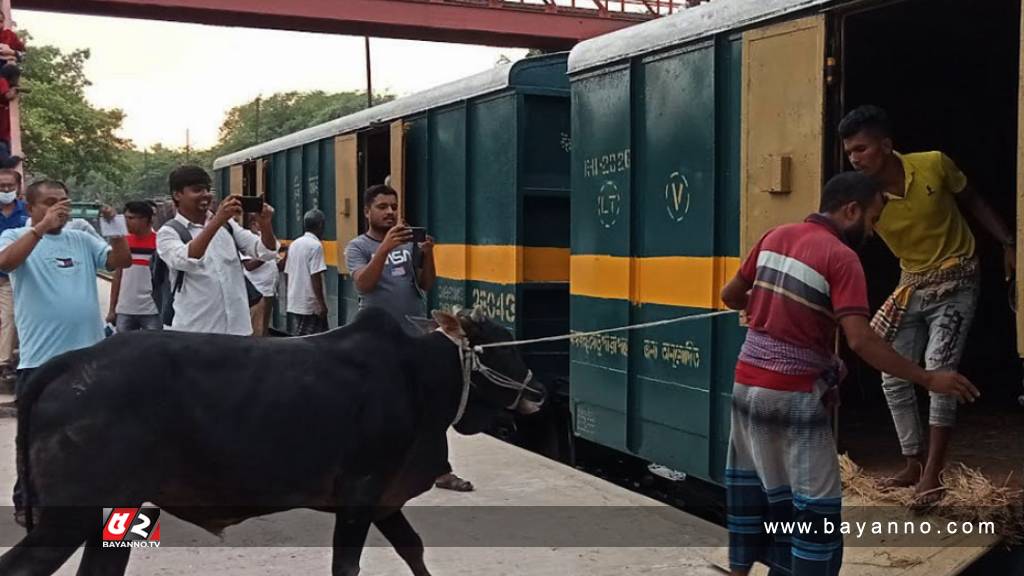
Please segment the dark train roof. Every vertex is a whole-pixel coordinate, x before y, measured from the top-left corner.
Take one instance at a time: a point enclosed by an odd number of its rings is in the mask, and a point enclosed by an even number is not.
[[[489,70],[370,108],[215,159],[214,170],[249,161],[309,143],[362,129],[377,123],[384,123],[432,109],[496,92],[512,87],[568,90],[568,84],[564,71],[564,63],[568,56],[565,52],[524,59],[511,64],[503,64]],[[545,68],[556,66],[561,62],[562,67],[556,75],[545,73]]]
[[[629,58],[727,31],[742,28],[767,20],[829,3],[836,0],[713,0],[671,15],[629,27],[582,42],[571,50],[568,63],[569,74],[577,73]]]

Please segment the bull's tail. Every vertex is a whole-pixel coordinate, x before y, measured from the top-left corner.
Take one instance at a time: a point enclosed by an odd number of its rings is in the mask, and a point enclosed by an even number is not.
[[[29,440],[31,409],[34,403],[48,384],[64,373],[69,364],[65,360],[66,355],[62,355],[36,370],[23,385],[17,397],[16,466],[22,489],[22,499],[24,507],[26,522],[26,531],[31,532],[34,527],[32,507],[33,497],[30,478],[31,470],[29,454],[30,444]]]

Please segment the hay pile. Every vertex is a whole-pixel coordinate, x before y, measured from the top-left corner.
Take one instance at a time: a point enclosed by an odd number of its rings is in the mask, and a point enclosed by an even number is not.
[[[947,467],[941,476],[941,482],[946,488],[944,498],[936,505],[925,512],[953,521],[966,522],[993,521],[1009,543],[1024,543],[1024,515],[1021,508],[1023,491],[1009,487],[1009,478],[1000,486],[995,485],[978,470],[970,468],[960,462]],[[872,505],[894,505],[910,507],[914,500],[914,487],[898,488],[887,488],[879,486],[879,479],[870,476],[844,453],[840,458],[841,477],[845,495],[858,495]]]

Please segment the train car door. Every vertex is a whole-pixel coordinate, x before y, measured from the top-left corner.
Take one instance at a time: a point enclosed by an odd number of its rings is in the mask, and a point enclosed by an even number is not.
[[[349,272],[345,263],[344,250],[350,240],[358,236],[360,213],[358,200],[359,196],[358,139],[356,133],[336,137],[334,149],[335,159],[336,204],[337,216],[336,222],[337,254],[338,270],[346,276]]]
[[[745,32],[743,38],[741,145],[741,257],[745,255],[762,234],[773,226],[801,220],[808,214],[817,210],[823,175],[823,133],[825,86],[824,74],[826,25],[824,15],[815,15]]]
[[[398,192],[400,218],[405,219],[407,214],[405,188],[405,130],[404,121],[400,119],[390,123],[390,186]]]
[[[1024,181],[1024,82],[1018,84],[1018,117],[1017,208],[1016,229],[1015,233],[1016,241],[1016,271],[1014,300],[1016,304],[1015,310],[1016,316],[1017,350],[1020,357],[1024,360],[1024,309],[1021,305],[1024,300],[1024,240]],[[1024,78],[1024,33],[1020,37],[1020,78]],[[1024,406],[1024,393],[1019,398],[1019,402]],[[1024,31],[1024,10],[1022,10],[1022,27]]]

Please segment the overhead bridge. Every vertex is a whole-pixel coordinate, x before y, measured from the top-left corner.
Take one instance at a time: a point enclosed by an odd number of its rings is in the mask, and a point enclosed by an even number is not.
[[[475,44],[560,50],[569,48],[580,41],[679,10],[700,0],[287,0],[13,0],[13,8],[93,15],[175,21],[227,26],[235,26]]]

